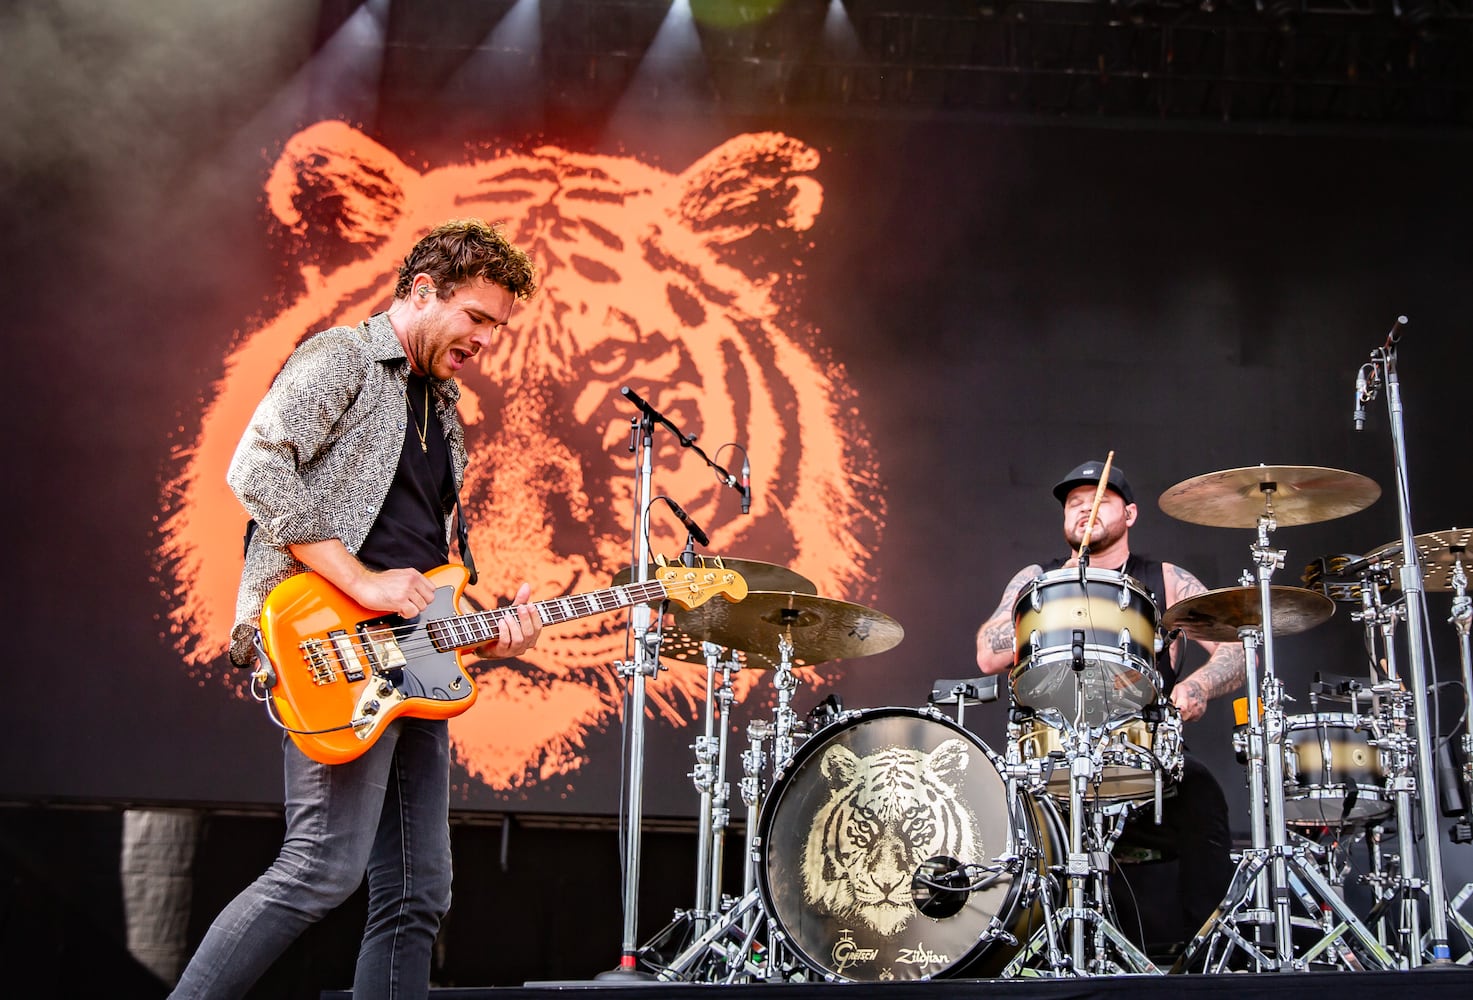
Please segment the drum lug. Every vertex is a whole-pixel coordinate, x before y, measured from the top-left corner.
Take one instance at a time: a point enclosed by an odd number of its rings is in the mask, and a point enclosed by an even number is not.
[[[1117,602],[1120,610],[1124,611],[1130,606],[1131,600],[1131,593],[1128,586],[1122,584],[1117,598]]]

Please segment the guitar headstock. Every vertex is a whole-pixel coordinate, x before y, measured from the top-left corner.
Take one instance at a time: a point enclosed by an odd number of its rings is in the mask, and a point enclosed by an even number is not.
[[[680,565],[664,565],[656,568],[655,577],[665,588],[667,598],[686,610],[692,610],[718,595],[735,604],[747,596],[748,587],[744,578],[737,572],[717,564],[688,567]]]

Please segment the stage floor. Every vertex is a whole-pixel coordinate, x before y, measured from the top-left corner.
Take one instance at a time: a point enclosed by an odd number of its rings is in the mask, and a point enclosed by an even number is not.
[[[1291,1000],[1332,996],[1337,1000],[1380,1000],[1401,995],[1418,1000],[1464,1000],[1473,994],[1473,968],[1455,965],[1403,971],[1367,972],[1250,973],[1164,976],[1128,975],[1062,979],[966,979],[872,983],[790,983],[726,985],[670,983],[547,982],[515,987],[463,987],[431,989],[431,996],[439,1000],[549,1000],[552,993],[560,1000],[641,1000],[654,991],[668,1000],[679,1000],[687,994],[707,1000],[718,993],[728,1000],[817,1000],[826,990],[843,989],[846,1000],[970,1000],[980,995],[1008,1000],[1078,1000],[1084,998],[1155,1000],[1186,996],[1203,1000]],[[321,1000],[351,1000],[349,991],[326,991]]]

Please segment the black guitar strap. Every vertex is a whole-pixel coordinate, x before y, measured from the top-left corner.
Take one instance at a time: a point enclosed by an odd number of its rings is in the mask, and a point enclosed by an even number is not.
[[[468,571],[469,577],[468,584],[475,585],[478,580],[478,574],[468,540],[469,532],[460,497],[457,490],[456,497],[456,508],[457,540],[462,562]]]

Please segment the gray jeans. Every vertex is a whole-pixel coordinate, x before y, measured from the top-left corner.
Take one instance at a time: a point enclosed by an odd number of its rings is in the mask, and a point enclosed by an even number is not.
[[[368,875],[368,914],[354,977],[354,999],[426,997],[428,992],[432,949],[439,925],[450,904],[451,856],[448,816],[449,755],[447,722],[403,717],[390,724],[372,748],[354,761],[330,766],[313,762],[285,739],[286,835],[278,857],[266,871],[229,904],[214,921],[171,996],[175,998],[233,998],[242,996],[302,932],[348,898]]]

